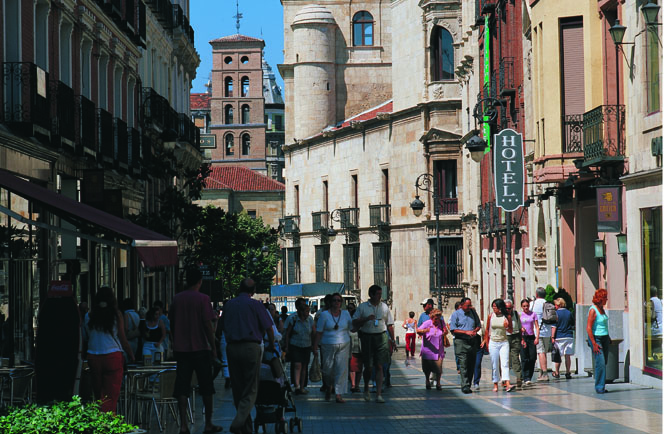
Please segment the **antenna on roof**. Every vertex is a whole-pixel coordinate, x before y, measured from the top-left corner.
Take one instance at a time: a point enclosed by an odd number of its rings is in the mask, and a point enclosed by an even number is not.
[[[241,33],[240,32],[240,19],[243,18],[243,13],[242,15],[239,11],[239,0],[236,0],[236,15],[232,17],[235,18],[236,18],[236,24],[237,34]]]

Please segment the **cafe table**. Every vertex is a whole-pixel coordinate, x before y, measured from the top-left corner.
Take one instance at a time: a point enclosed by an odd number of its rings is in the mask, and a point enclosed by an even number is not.
[[[163,362],[160,364],[145,365],[141,364],[128,364],[124,374],[125,376],[124,399],[124,410],[123,412],[129,423],[133,422],[133,410],[131,416],[129,413],[129,402],[133,395],[137,393],[137,379],[142,378],[149,377],[158,373],[166,369],[174,369],[176,366],[175,362]],[[135,397],[132,402],[135,400]]]

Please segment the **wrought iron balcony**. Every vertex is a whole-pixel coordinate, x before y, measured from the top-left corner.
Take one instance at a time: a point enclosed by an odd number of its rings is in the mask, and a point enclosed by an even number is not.
[[[75,102],[75,97],[73,89],[61,81],[55,81],[51,84],[52,90],[52,103],[54,115],[52,118],[52,137],[53,145],[63,145],[73,150],[76,137],[76,111],[71,108],[76,107]]]
[[[439,198],[439,209],[440,215],[453,215],[458,214],[458,198]]]
[[[128,130],[126,122],[119,118],[114,118],[115,134],[115,148],[117,152],[117,157],[116,161],[118,166],[126,171],[128,169],[129,153],[129,145]]]
[[[312,212],[312,230],[315,231],[327,230],[329,227],[329,211],[320,211],[318,212]]]
[[[516,94],[516,89],[514,75],[514,57],[505,57],[500,60],[499,67],[499,76],[500,96],[504,97],[507,96],[511,96]]]
[[[129,161],[129,166],[135,169],[140,168],[141,162],[141,136],[140,131],[134,128],[130,127],[128,130],[128,152],[130,160]]]
[[[563,135],[563,147],[562,152],[564,153],[583,152],[583,114],[574,114],[572,115],[566,115],[562,117]]]
[[[480,233],[485,235],[504,230],[505,225],[500,222],[500,209],[492,202],[488,202],[478,206],[479,228]]]
[[[143,103],[141,112],[142,122],[145,127],[152,126],[156,127],[160,129],[164,129],[166,125],[167,111],[170,111],[170,106],[167,100],[156,92],[153,88],[142,88],[143,96]]]
[[[3,67],[4,98],[2,108],[4,122],[28,135],[32,135],[36,131],[46,135],[50,135],[51,127],[51,111],[49,79],[49,74],[33,63],[25,62],[4,62]]]
[[[381,204],[379,205],[369,205],[370,226],[374,227],[383,226],[389,226],[390,224],[391,205],[387,204]]]
[[[339,222],[342,229],[348,229],[357,228],[359,225],[359,208],[343,208],[335,210],[338,211],[338,220],[334,220]]]
[[[295,234],[300,232],[299,226],[300,220],[300,215],[294,216],[287,216],[279,220],[282,227],[283,234]]]
[[[97,109],[98,133],[99,137],[98,142],[100,146],[98,157],[98,161],[113,165],[114,160],[114,149],[115,143],[114,124],[113,117],[110,113],[103,109]]]
[[[625,156],[625,105],[602,105],[583,114],[583,138],[584,166],[599,165],[605,163],[612,162],[623,161]]]
[[[98,149],[97,121],[96,116],[97,111],[95,105],[92,101],[79,94],[78,98],[79,102],[78,106],[80,124],[79,128],[80,134],[80,139],[77,145],[77,152],[81,155],[89,154],[95,159],[97,155]]]

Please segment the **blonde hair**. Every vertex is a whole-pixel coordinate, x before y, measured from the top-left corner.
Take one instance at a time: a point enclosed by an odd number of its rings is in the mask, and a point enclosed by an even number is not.
[[[558,298],[554,300],[554,304],[560,308],[566,308],[566,303],[564,299],[562,298]]]
[[[442,316],[442,311],[438,309],[434,308],[429,313],[429,317],[432,318],[435,316]]]

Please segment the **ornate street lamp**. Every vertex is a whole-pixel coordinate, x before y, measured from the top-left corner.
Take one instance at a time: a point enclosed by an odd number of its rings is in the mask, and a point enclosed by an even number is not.
[[[620,232],[619,234],[616,234],[616,238],[618,250],[618,253],[623,256],[627,255],[627,235],[624,233]]]

